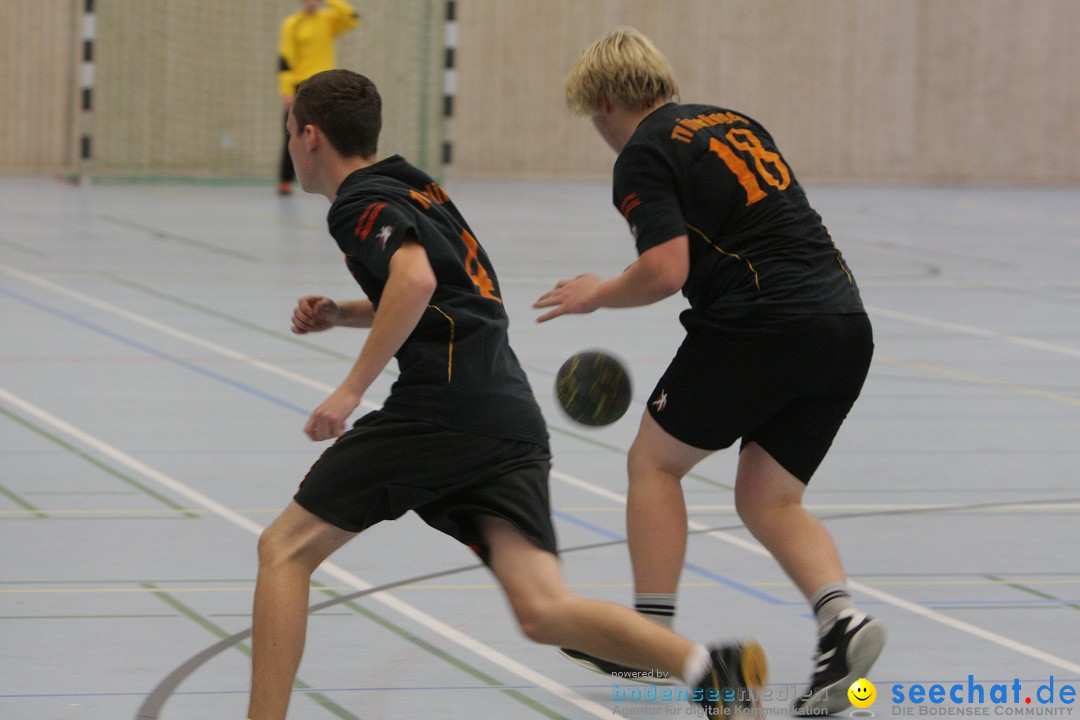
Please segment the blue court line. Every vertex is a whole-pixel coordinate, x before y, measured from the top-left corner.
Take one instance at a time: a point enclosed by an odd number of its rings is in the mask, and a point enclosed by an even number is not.
[[[59,309],[49,306],[0,286],[0,293],[24,303],[42,311],[67,320],[79,326],[105,336],[111,339],[150,355],[176,364],[185,368],[243,391],[270,402],[307,416],[310,411],[261,391],[254,387],[235,380],[121,335],[112,331]]]
[[[692,563],[684,563],[684,569],[694,574],[743,593],[773,605],[803,605],[806,601],[791,602],[773,596]],[[552,515],[614,541],[624,542],[626,537],[563,512],[552,509]]]
[[[70,313],[50,306],[0,286],[0,293],[42,311],[69,321],[81,327],[160,359],[170,362],[227,385],[305,416],[310,415],[310,411],[264,392],[250,385],[235,380],[121,335]],[[787,605],[791,603],[690,563],[685,563],[684,568],[690,572],[773,605]],[[614,541],[625,541],[625,536],[614,533],[581,519],[553,509],[551,514]]]

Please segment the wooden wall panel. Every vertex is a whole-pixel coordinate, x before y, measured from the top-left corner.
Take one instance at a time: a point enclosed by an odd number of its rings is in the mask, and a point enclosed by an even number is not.
[[[682,99],[732,107],[757,118],[773,132],[801,180],[867,183],[990,183],[1055,184],[1080,182],[1080,42],[1080,3],[1069,0],[546,0],[459,0],[458,95],[454,126],[455,176],[607,177],[614,157],[585,120],[566,112],[561,88],[566,72],[587,44],[617,24],[632,24],[650,36],[667,55],[680,82]]]
[[[4,18],[0,25],[0,66],[3,70],[3,82],[0,94],[0,170],[6,172],[54,172],[72,168],[75,157],[75,150],[72,124],[75,99],[75,29],[72,10],[75,0],[37,0],[32,3],[20,2],[4,8]]]
[[[562,87],[566,72],[587,44],[616,24],[634,24],[652,37],[673,63],[685,100],[727,105],[758,118],[773,132],[802,181],[895,183],[1073,184],[1080,180],[1080,2],[1073,0],[463,0],[457,0],[458,31],[452,176],[606,178],[614,158],[587,121],[566,111]],[[93,116],[94,162],[100,172],[171,175],[272,176],[281,128],[274,76],[277,25],[297,0],[98,0],[97,101]],[[14,3],[0,27],[0,59],[5,75],[0,113],[0,171],[53,172],[77,166],[79,34],[80,0],[40,0]],[[443,0],[357,0],[366,23],[339,43],[339,63],[370,75],[383,90],[387,119],[381,152],[402,152],[438,173]]]

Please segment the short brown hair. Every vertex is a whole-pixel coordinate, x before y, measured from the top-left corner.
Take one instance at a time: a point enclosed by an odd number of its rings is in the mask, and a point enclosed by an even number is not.
[[[595,114],[601,110],[605,100],[620,101],[630,110],[643,110],[649,108],[658,100],[668,100],[678,95],[678,87],[668,61],[649,39],[634,28],[625,26],[616,28],[590,45],[571,69],[565,83],[566,98],[571,109],[580,114]]]
[[[334,148],[344,157],[371,157],[376,154],[378,139],[381,129],[381,98],[373,82],[364,76],[348,70],[337,69],[319,73],[305,80],[298,86],[292,110],[299,132],[309,123],[319,128]]]

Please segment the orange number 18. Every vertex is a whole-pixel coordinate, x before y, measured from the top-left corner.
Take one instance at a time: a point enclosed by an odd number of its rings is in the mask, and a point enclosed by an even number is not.
[[[710,139],[710,150],[718,155],[737,178],[747,194],[747,207],[765,198],[766,194],[758,180],[759,176],[768,185],[784,191],[790,184],[790,172],[778,153],[765,149],[760,140],[751,130],[740,128],[732,128],[725,136],[729,143],[737,149],[748,153],[753,157],[757,175],[753,172],[746,162],[725,143],[716,138]],[[780,177],[776,176],[767,165],[771,166]]]

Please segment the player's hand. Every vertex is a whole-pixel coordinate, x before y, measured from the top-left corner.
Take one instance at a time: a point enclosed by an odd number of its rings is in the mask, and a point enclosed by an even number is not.
[[[334,326],[340,318],[341,312],[340,308],[336,302],[329,298],[320,296],[305,296],[299,300],[292,317],[292,332],[296,334],[303,334],[325,330]]]
[[[342,435],[345,431],[345,422],[361,402],[362,395],[342,386],[333,392],[319,407],[315,409],[304,427],[304,431],[312,441],[328,440]]]
[[[596,274],[589,273],[580,275],[572,279],[560,280],[553,289],[541,295],[533,305],[534,308],[554,308],[537,318],[537,322],[543,322],[565,314],[584,314],[593,312],[598,306],[593,297],[594,291],[601,281]]]

